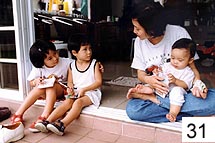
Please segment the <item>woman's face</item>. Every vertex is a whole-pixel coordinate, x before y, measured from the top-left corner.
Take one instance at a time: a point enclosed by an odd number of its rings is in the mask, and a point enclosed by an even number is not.
[[[142,40],[150,38],[150,36],[146,33],[145,29],[141,26],[137,20],[138,19],[132,19],[132,23],[134,27],[133,32]]]
[[[49,53],[45,55],[47,56],[44,60],[45,67],[46,66],[50,68],[54,67],[58,64],[59,60],[59,56],[57,51],[55,51],[49,50]]]

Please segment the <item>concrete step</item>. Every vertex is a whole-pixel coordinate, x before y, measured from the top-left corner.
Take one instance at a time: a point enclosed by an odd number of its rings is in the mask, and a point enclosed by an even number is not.
[[[133,138],[142,139],[140,140],[156,143],[181,143],[182,134],[181,133],[181,122],[169,123],[159,123],[161,124],[135,121],[130,120],[127,115],[126,116],[125,110],[106,108],[107,107],[99,107],[98,109],[93,106],[89,106],[83,110],[81,115],[80,116],[74,123],[79,125],[80,126],[86,127],[111,133],[129,137]]]

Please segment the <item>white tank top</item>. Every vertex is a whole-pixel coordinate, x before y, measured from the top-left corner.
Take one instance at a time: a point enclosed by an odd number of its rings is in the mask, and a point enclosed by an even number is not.
[[[70,67],[72,71],[73,81],[74,87],[78,89],[81,88],[88,86],[94,83],[95,81],[95,67],[96,61],[97,60],[93,59],[86,70],[84,71],[80,71],[78,70],[76,65],[76,61],[71,63]]]

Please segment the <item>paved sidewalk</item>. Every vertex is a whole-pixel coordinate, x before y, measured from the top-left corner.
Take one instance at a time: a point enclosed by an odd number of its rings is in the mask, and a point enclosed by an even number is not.
[[[151,142],[142,140],[142,139],[133,138],[129,137],[102,131],[100,130],[81,126],[81,124],[72,123],[66,128],[64,136],[60,136],[56,135],[55,134],[50,132],[48,133],[31,133],[28,129],[31,123],[35,121],[37,117],[41,114],[42,110],[43,107],[42,107],[35,105],[29,109],[24,115],[25,135],[25,137],[21,140],[17,141],[17,143],[133,143],[153,143]],[[13,114],[17,108],[18,108],[20,104],[15,102],[11,102],[3,100],[0,99],[0,104],[3,108],[3,106],[9,107],[12,112]],[[1,124],[11,123],[9,119],[8,119],[1,122],[0,123]]]

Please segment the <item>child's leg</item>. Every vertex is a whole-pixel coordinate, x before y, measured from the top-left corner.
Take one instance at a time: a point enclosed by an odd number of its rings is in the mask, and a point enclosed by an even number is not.
[[[58,96],[63,96],[63,92],[64,92],[63,88],[58,84],[53,84],[55,85],[51,88],[46,88],[46,102],[43,112],[41,116],[42,117],[48,118],[48,117],[53,110],[54,106],[55,103]]]
[[[182,106],[185,101],[184,99],[184,95],[186,92],[182,87],[174,86],[176,87],[172,87],[170,92],[169,93],[170,106],[170,110],[168,114],[166,114],[166,118],[171,122],[174,122],[175,121],[177,116],[180,111]]]
[[[26,97],[24,101],[15,113],[17,115],[23,115],[26,110],[32,105],[35,103],[38,98],[44,96],[45,98],[45,89],[43,89],[33,88],[29,93],[27,97]]]
[[[74,100],[72,99],[67,99],[63,101],[63,103],[54,110],[47,119],[47,121],[52,122],[56,121],[58,119],[64,115],[69,109],[71,109],[74,102]]]
[[[79,116],[83,108],[92,104],[92,103],[89,97],[88,96],[84,96],[80,98],[75,100],[72,106],[72,107],[68,113],[61,121],[62,122],[63,122],[65,127],[67,126],[74,120]]]
[[[176,118],[181,109],[181,106],[177,105],[170,104],[170,110],[168,114],[166,114],[166,118],[171,122],[175,122],[176,120]]]
[[[151,87],[140,84],[139,84],[134,88],[130,88],[127,94],[127,99],[129,99],[137,97],[136,94],[153,94],[153,89]]]

